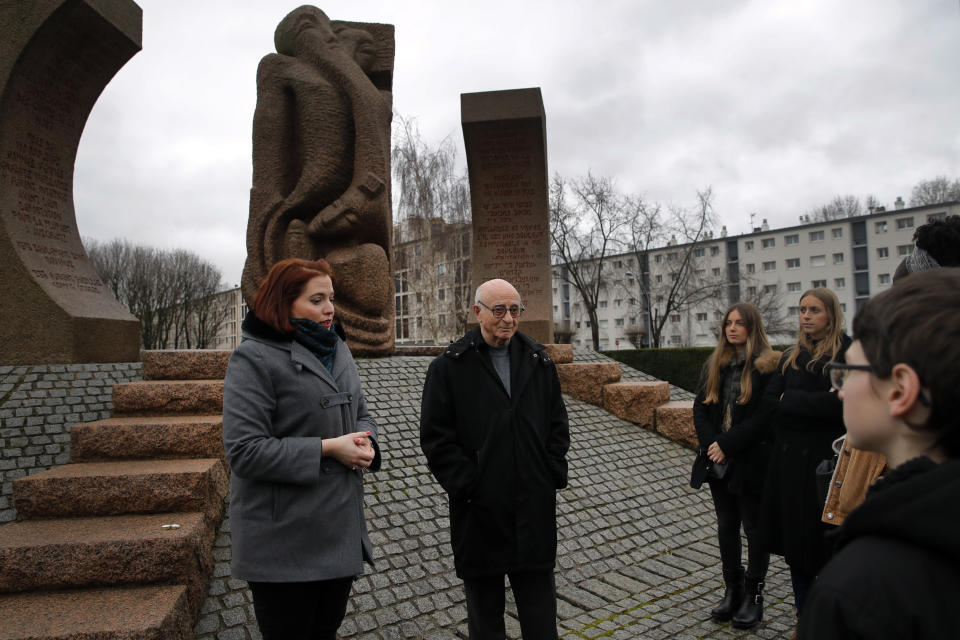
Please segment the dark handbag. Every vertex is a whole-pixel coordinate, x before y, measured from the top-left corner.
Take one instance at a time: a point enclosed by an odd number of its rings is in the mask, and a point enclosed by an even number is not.
[[[723,479],[727,473],[728,463],[715,463],[709,459],[706,449],[699,448],[691,470],[690,487],[698,490],[708,478]]]

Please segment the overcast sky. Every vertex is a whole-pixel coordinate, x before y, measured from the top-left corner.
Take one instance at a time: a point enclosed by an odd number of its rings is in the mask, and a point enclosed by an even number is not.
[[[777,228],[796,224],[798,216],[840,194],[876,195],[889,209],[920,180],[942,174],[960,178],[960,0],[642,0],[585,2],[352,0],[318,4],[333,19],[391,23],[397,27],[393,106],[400,115],[416,118],[426,140],[435,143],[450,135],[463,156],[458,104],[460,93],[539,86],[546,106],[549,171],[573,178],[590,171],[612,177],[619,188],[665,204],[693,205],[696,189],[713,186],[717,213],[732,234],[749,231],[750,212]],[[80,235],[105,240],[120,236],[137,243],[191,249],[221,267],[227,285],[238,284],[243,264],[251,171],[251,122],[256,100],[255,73],[260,57],[272,52],[275,25],[297,4],[268,0],[143,0],[143,49],[120,70],[93,109],[80,145],[75,172],[75,202]]]

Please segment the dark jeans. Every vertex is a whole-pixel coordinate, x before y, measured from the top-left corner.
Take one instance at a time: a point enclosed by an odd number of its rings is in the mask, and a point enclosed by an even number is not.
[[[337,631],[344,618],[353,578],[347,577],[323,581],[285,583],[249,582],[258,625],[264,640],[335,640]]]
[[[746,575],[747,581],[762,582],[766,575],[769,563],[770,555],[765,549],[760,537],[759,524],[760,497],[733,493],[728,490],[726,482],[720,481],[709,482],[714,503],[718,526],[718,540],[724,575],[729,577],[740,573],[742,553],[740,529],[742,525],[748,541],[748,565]]]
[[[816,575],[810,575],[804,572],[791,567],[790,571],[795,603],[796,614],[798,618],[801,613],[808,593],[816,578]]]
[[[557,611],[554,572],[550,570],[541,572],[520,572],[507,574],[515,599],[523,640],[557,640]],[[504,574],[464,579],[470,640],[504,640],[506,636],[504,619],[505,603]]]

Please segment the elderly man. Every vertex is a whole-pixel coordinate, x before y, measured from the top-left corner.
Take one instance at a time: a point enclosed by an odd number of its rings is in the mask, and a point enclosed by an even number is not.
[[[431,363],[424,386],[421,413],[421,446],[433,474],[449,495],[451,541],[457,575],[464,581],[471,640],[505,639],[504,609],[505,601],[504,576],[508,576],[515,597],[523,639],[557,639],[554,571],[557,544],[556,491],[567,485],[568,419],[555,366],[541,345],[516,329],[524,309],[518,291],[505,280],[491,280],[478,287],[473,308],[479,327],[468,332]]]

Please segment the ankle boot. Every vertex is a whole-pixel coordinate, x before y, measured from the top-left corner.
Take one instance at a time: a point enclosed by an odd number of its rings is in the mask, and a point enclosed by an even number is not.
[[[730,574],[724,572],[725,586],[725,590],[724,595],[718,606],[711,610],[711,619],[715,621],[722,622],[729,621],[744,597],[744,576],[742,568],[740,571]]]
[[[732,627],[739,629],[748,629],[752,628],[762,621],[763,599],[762,592],[764,585],[763,581],[752,580],[748,580],[745,585],[746,589],[745,597],[734,615],[732,619]]]

